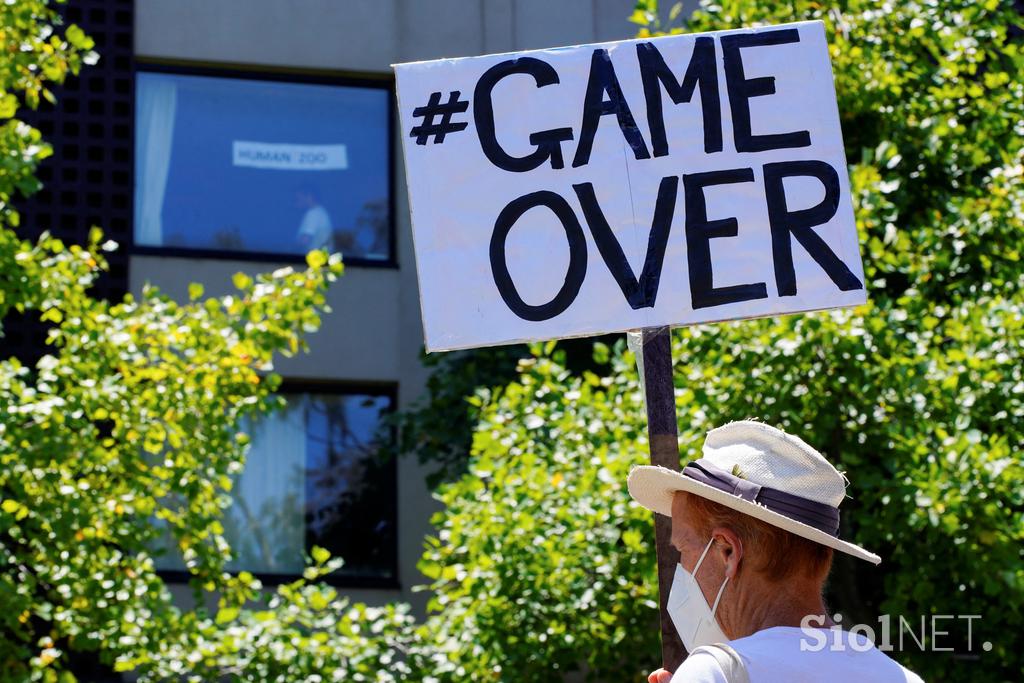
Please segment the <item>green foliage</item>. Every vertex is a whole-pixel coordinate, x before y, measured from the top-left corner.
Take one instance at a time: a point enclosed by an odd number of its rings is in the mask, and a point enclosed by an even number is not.
[[[617,353],[613,372],[603,378],[589,371],[575,376],[544,354],[521,362],[519,378],[496,397],[480,396],[482,415],[475,434],[469,473],[462,479],[441,489],[440,498],[447,508],[434,519],[441,526],[438,537],[430,540],[419,567],[433,582],[432,616],[424,628],[446,659],[432,672],[446,680],[466,680],[468,671],[474,680],[554,681],[583,663],[604,680],[631,680],[656,660],[657,604],[648,582],[654,571],[654,557],[645,544],[651,525],[649,514],[629,502],[625,481],[629,468],[647,459],[642,400],[629,357]]]
[[[429,463],[431,469],[427,483],[434,488],[442,482],[456,479],[465,472],[473,429],[479,417],[478,402],[466,400],[473,396],[482,380],[500,386],[514,379],[517,361],[528,353],[524,346],[505,346],[458,352],[424,355],[421,360],[432,372],[428,379],[425,394],[411,407],[395,413],[384,425],[384,429],[393,429],[399,438],[392,440],[383,439],[382,457],[393,457],[415,454],[422,463]]]
[[[94,63],[97,56],[91,51],[92,41],[75,25],[68,26],[62,37],[58,31],[60,19],[44,0],[20,0],[0,4],[0,28],[4,55],[0,58],[0,148],[5,152],[0,158],[0,219],[7,225],[18,226],[18,215],[9,205],[18,192],[26,196],[40,188],[34,172],[38,163],[52,153],[50,147],[41,141],[38,131],[15,119],[17,111],[23,104],[35,109],[42,98],[50,102],[55,101],[48,84],[62,82],[68,74],[76,74],[83,63]],[[10,253],[5,247],[0,253],[7,257]]]
[[[87,245],[67,245],[46,234],[33,243],[19,238],[13,199],[37,190],[36,166],[50,151],[36,130],[14,118],[22,106],[53,99],[48,88],[93,59],[92,42],[78,27],[68,26],[60,36],[60,17],[40,0],[0,3],[0,114],[5,120],[0,127],[0,320],[13,309],[50,323],[48,353],[31,368],[14,359],[0,361],[0,681],[74,681],[72,659],[137,673],[144,680],[178,679],[295,680],[321,674],[347,680],[394,680],[375,671],[391,667],[397,675],[411,669],[395,662],[409,630],[408,617],[401,608],[372,609],[340,599],[331,587],[310,584],[339,565],[317,548],[304,580],[281,587],[268,598],[251,575],[224,572],[230,553],[221,522],[235,475],[242,470],[248,437],[237,427],[241,421],[281,405],[272,393],[280,380],[272,371],[273,354],[291,355],[305,348],[304,336],[318,329],[327,287],[343,270],[339,256],[312,251],[304,271],[287,268],[259,277],[237,274],[233,295],[205,298],[201,285],[189,286],[189,303],[177,303],[148,286],[139,297],[113,303],[93,298],[88,289],[106,266],[103,253],[117,247],[93,227]],[[203,607],[182,612],[154,568],[153,548],[167,534],[187,566],[197,605],[216,593],[220,610],[211,617]]]
[[[35,311],[55,325],[48,338],[54,350],[29,369],[13,359],[0,363],[0,609],[4,636],[0,641],[0,664],[6,677],[50,678],[46,672],[61,669],[61,651],[101,651],[105,656],[152,646],[180,626],[168,592],[155,572],[149,549],[160,534],[170,531],[199,590],[236,590],[236,580],[222,571],[229,553],[220,520],[229,500],[232,476],[241,470],[247,438],[236,429],[241,417],[272,408],[279,400],[270,393],[279,380],[270,372],[272,353],[290,354],[303,347],[302,334],[317,329],[327,283],[340,272],[340,261],[301,272],[285,269],[249,282],[234,295],[181,305],[147,288],[140,299],[113,304],[91,298],[86,290],[104,265],[98,229],[89,245],[67,247],[47,235],[34,245],[22,242],[6,278],[24,285],[16,308]]]
[[[177,637],[156,643],[152,651],[141,651],[135,659],[121,659],[116,668],[143,672],[142,680],[184,680],[197,682],[223,679],[257,681],[341,680],[389,682],[423,678],[412,667],[420,660],[413,625],[406,606],[367,607],[340,597],[336,588],[311,582],[341,567],[341,560],[329,560],[327,550],[315,548],[303,579],[279,586],[272,596],[261,593],[254,582],[252,596],[259,604],[244,607],[222,603],[215,617],[196,618],[189,614]]]
[[[0,4],[6,50],[0,54],[0,313],[28,310],[53,324],[50,352],[32,369],[8,359],[0,368],[0,680],[69,680],[68,655],[86,653],[143,679],[554,680],[576,668],[612,681],[642,675],[658,661],[651,517],[630,502],[623,486],[628,467],[647,460],[644,421],[632,356],[620,345],[592,344],[592,356],[534,345],[514,381],[497,391],[518,351],[446,364],[432,382],[438,399],[409,425],[447,435],[460,418],[478,420],[467,474],[439,490],[446,507],[420,564],[435,590],[428,622],[416,627],[401,606],[376,609],[350,603],[319,579],[338,565],[316,548],[305,578],[266,595],[251,575],[223,572],[229,550],[220,521],[247,442],[237,422],[275,407],[271,356],[298,352],[319,323],[326,285],[342,271],[339,260],[314,251],[306,271],[235,277],[236,294],[206,300],[201,286],[189,287],[189,303],[175,303],[152,289],[118,304],[94,300],[87,292],[111,247],[96,229],[87,245],[66,245],[46,235],[34,244],[17,238],[13,198],[36,190],[35,167],[50,151],[37,132],[13,118],[92,56],[90,39],[72,26],[59,33],[59,18],[40,0]],[[841,561],[830,589],[834,606],[862,621],[878,615],[982,614],[974,625],[975,661],[966,669],[939,653],[900,655],[927,678],[1013,680],[1024,666],[1011,638],[1024,624],[1010,609],[1024,598],[1024,467],[1024,317],[1021,56],[1005,35],[1018,16],[999,2],[891,3],[850,0],[827,8],[813,1],[708,3],[686,27],[692,31],[821,17],[828,27],[872,304],[860,310],[689,328],[676,332],[674,346],[682,457],[694,458],[703,431],[732,418],[758,415],[820,445],[853,479],[842,532],[885,556],[882,571]],[[152,541],[169,532],[192,575],[198,605],[216,591],[219,609],[181,611],[153,569]],[[678,9],[663,17],[655,2],[644,0],[633,17],[647,33],[680,31]],[[408,433],[423,448],[457,463],[460,442]]]
[[[446,481],[453,481],[465,473],[472,442],[473,429],[479,420],[481,401],[474,397],[480,391],[494,393],[514,379],[518,362],[532,354],[529,345],[510,345],[428,355],[422,357],[424,365],[431,370],[424,395],[413,405],[395,414],[384,426],[398,432],[398,440],[384,439],[383,458],[415,454],[421,462],[432,466],[427,478],[428,485],[434,488]],[[577,372],[586,370],[607,372],[608,356],[599,357],[595,352],[595,340],[591,339],[564,340],[559,345],[567,368]],[[555,341],[545,343],[550,348],[554,348]],[[546,345],[533,345],[537,350]]]
[[[681,456],[695,458],[705,430],[730,420],[755,415],[794,432],[820,447],[852,480],[841,532],[886,558],[879,569],[839,557],[829,590],[833,608],[870,625],[885,612],[916,624],[933,614],[981,614],[972,631],[975,660],[965,664],[945,654],[906,650],[896,656],[930,680],[1016,680],[1024,663],[1011,635],[1024,629],[1021,613],[1004,608],[1024,601],[1024,320],[1024,151],[1024,82],[1019,44],[1006,36],[1020,21],[1009,2],[962,0],[890,3],[735,0],[706,3],[684,26],[690,32],[821,18],[827,27],[871,304],[857,310],[686,328],[674,334]],[[630,504],[622,483],[629,467],[647,458],[632,356],[617,346],[610,375],[572,373],[545,352],[522,364],[518,380],[498,391],[477,391],[479,418],[468,475],[439,491],[446,508],[421,563],[436,592],[429,628],[447,658],[447,678],[550,680],[579,665],[599,677],[622,681],[651,669],[658,660],[651,517]],[[644,25],[640,35],[682,31],[677,10],[666,20],[654,0],[642,0],[631,19]],[[965,633],[955,631],[938,645],[966,651]]]

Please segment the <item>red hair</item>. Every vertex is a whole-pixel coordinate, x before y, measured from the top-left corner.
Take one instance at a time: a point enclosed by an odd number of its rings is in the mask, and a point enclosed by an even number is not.
[[[687,503],[690,521],[702,537],[709,538],[714,528],[723,527],[731,529],[740,539],[744,549],[743,564],[772,583],[781,583],[796,576],[823,582],[831,567],[833,552],[831,548],[809,540],[740,512],[697,495],[689,495]]]

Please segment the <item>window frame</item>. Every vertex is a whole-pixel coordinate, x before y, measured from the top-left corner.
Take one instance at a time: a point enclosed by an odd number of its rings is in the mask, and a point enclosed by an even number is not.
[[[135,59],[131,73],[131,175],[128,208],[131,217],[129,255],[176,257],[273,263],[305,263],[305,255],[267,252],[169,246],[138,245],[135,241],[135,224],[136,132],[137,77],[141,72],[185,76],[198,76],[279,83],[357,87],[385,90],[388,94],[386,114],[387,158],[388,226],[389,251],[387,259],[372,259],[342,255],[346,267],[398,269],[396,215],[396,160],[395,156],[396,114],[395,82],[393,75],[357,75],[345,72],[306,69],[276,68],[252,65],[222,65],[175,60]]]
[[[300,379],[290,380],[284,379],[275,394],[317,394],[334,396],[364,395],[388,398],[390,404],[385,412],[392,416],[398,409],[398,384],[382,382],[353,382],[326,380]],[[391,510],[395,520],[394,561],[390,568],[391,577],[368,574],[344,574],[332,573],[318,580],[336,588],[360,588],[400,590],[402,586],[399,574],[399,533],[398,478],[397,458],[391,458],[388,463],[388,475],[394,485],[394,494]],[[249,572],[264,585],[271,587],[293,582],[303,577],[299,573],[284,574],[257,572]],[[188,583],[194,576],[187,571],[158,569],[155,573],[167,583]],[[387,431],[393,440],[397,437],[397,428],[392,424]],[[230,570],[233,575],[249,569]]]

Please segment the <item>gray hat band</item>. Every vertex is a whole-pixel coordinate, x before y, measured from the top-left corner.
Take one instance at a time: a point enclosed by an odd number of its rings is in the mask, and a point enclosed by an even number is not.
[[[824,532],[838,538],[840,517],[838,508],[833,506],[808,499],[776,489],[759,485],[735,475],[712,464],[706,459],[701,459],[688,463],[681,471],[684,475],[709,486],[763,506],[774,512]]]

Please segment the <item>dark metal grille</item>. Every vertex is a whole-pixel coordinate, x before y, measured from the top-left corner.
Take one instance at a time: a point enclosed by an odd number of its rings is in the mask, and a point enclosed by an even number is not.
[[[132,236],[133,74],[133,0],[76,0],[60,7],[66,24],[77,23],[95,40],[100,63],[83,67],[79,77],[70,77],[64,85],[56,89],[57,105],[41,104],[37,112],[25,111],[24,120],[40,129],[45,139],[53,145],[54,154],[40,165],[39,176],[45,187],[34,196],[17,204],[21,217],[20,236],[31,239],[45,230],[69,243],[85,244],[91,226],[100,226],[108,238],[120,243],[118,251],[107,254],[111,269],[94,286],[95,296],[119,300],[128,289],[128,251]],[[4,337],[0,339],[0,357],[18,356],[23,362],[34,363],[45,351],[46,327],[36,320],[37,315],[10,315],[3,321]]]

